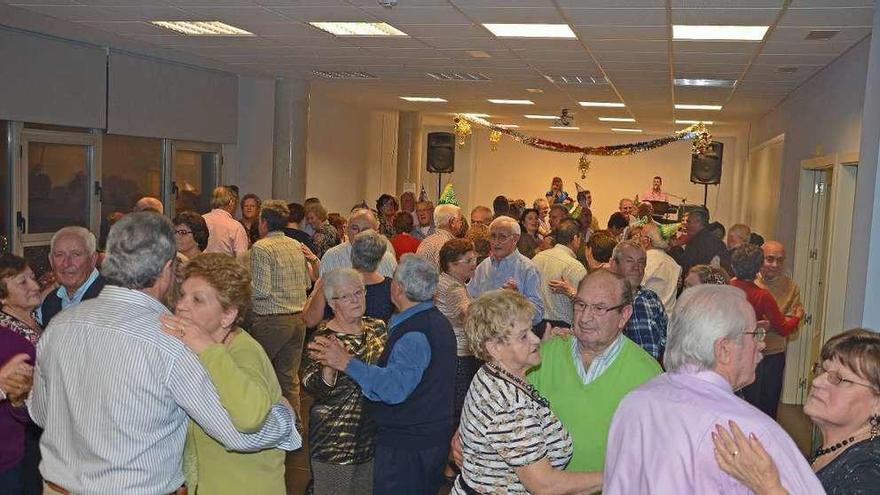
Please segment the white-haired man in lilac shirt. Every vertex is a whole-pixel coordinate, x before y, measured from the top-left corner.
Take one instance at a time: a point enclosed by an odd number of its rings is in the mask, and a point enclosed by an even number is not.
[[[727,425],[727,420],[734,419],[746,434],[751,433],[758,437],[779,468],[782,485],[790,492],[805,495],[825,493],[809,465],[792,440],[776,422],[756,408],[736,396],[733,392],[755,381],[755,366],[760,362],[765,332],[757,327],[754,311],[742,291],[730,286],[702,285],[685,290],[677,303],[670,322],[664,362],[668,371],[629,393],[621,402],[613,418],[608,437],[603,491],[606,495],[629,494],[748,494],[753,493],[738,481],[720,470],[715,459],[712,437],[716,425]]]

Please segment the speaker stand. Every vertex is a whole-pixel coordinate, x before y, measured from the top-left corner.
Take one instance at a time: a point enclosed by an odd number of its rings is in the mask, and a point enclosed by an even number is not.
[[[703,207],[706,208],[708,191],[708,184],[703,184],[704,186],[704,194]]]
[[[442,172],[438,172],[437,197],[437,202],[439,205],[439,201],[442,193]]]

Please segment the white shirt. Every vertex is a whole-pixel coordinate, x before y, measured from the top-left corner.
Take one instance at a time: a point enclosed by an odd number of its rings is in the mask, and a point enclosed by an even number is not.
[[[235,257],[245,252],[249,247],[249,238],[242,224],[233,218],[228,211],[216,208],[202,216],[205,221],[209,232],[209,236],[207,246],[204,251],[210,253],[223,253]]]
[[[558,243],[553,248],[537,253],[532,261],[536,266],[540,275],[541,281],[540,291],[544,302],[544,318],[548,320],[555,320],[564,321],[571,324],[573,317],[573,307],[571,299],[565,294],[554,293],[550,290],[549,281],[563,278],[571,285],[576,287],[587,273],[585,267],[577,260],[574,252],[568,247]]]
[[[660,249],[648,249],[646,255],[646,266],[644,276],[642,282],[642,286],[651,290],[656,293],[662,302],[668,316],[673,310],[676,300],[676,295],[678,284],[682,269],[673,258]]]
[[[320,275],[323,276],[334,268],[351,268],[351,252],[352,248],[350,242],[345,242],[327,250],[321,259]],[[397,262],[393,250],[387,249],[377,268],[377,272],[386,277],[392,277],[397,266]]]

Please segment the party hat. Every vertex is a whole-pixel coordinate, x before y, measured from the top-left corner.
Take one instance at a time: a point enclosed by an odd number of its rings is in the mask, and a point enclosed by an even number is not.
[[[675,234],[681,227],[683,223],[679,223],[665,224],[658,224],[659,231],[664,240],[668,240],[675,235]]]
[[[423,202],[428,201],[428,196],[425,188],[422,184],[418,200],[419,202]]]
[[[575,182],[576,190],[577,194],[578,193],[586,192],[586,189],[582,187],[579,183]]]
[[[448,183],[445,187],[438,201],[438,205],[441,204],[449,204],[459,206],[457,201],[453,187],[451,183]]]

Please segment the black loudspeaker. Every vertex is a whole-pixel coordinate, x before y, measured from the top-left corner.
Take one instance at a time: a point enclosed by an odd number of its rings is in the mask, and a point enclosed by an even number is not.
[[[427,171],[433,173],[452,173],[454,170],[455,148],[455,138],[454,134],[446,132],[430,132],[427,137]]]
[[[691,173],[690,181],[699,184],[714,185],[720,183],[722,172],[723,143],[719,142],[713,141],[704,154],[700,155],[696,154],[692,155]]]

